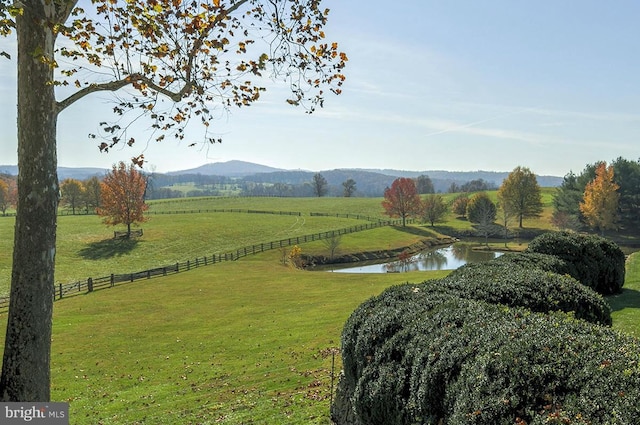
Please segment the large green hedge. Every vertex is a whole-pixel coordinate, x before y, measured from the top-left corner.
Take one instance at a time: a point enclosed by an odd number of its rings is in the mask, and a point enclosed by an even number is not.
[[[551,232],[539,236],[533,239],[529,244],[526,252],[533,253],[549,254],[557,257],[565,262],[567,266],[566,272],[587,286],[604,295],[615,294],[620,292],[624,283],[625,271],[625,255],[616,244],[604,238],[593,235],[585,235],[568,232]]]
[[[433,283],[393,287],[359,307],[348,320],[342,340],[344,372],[333,408],[333,419],[340,425],[409,424],[512,424],[521,423],[536,424],[551,423],[584,424],[631,424],[640,414],[640,353],[637,340],[617,333],[606,327],[591,324],[562,313],[543,314],[459,297]]]
[[[547,312],[556,311],[573,312],[577,318],[604,325],[611,325],[611,308],[602,297],[573,278],[530,266],[525,268],[525,262],[503,260],[484,263],[471,263],[461,267],[437,284],[451,290],[458,296],[511,306],[524,307],[536,312]]]
[[[605,325],[611,325],[610,306],[590,286],[600,289],[618,287],[621,250],[601,238],[556,234],[538,240],[531,251],[521,254],[509,254],[487,263],[465,265],[441,280],[395,286],[359,306],[346,322],[342,335],[343,369],[331,416],[338,425],[410,424],[447,425],[476,424],[480,425],[547,424],[601,425],[634,424],[640,416],[640,346],[638,339],[617,333]],[[596,285],[569,277],[584,278],[591,273],[597,274]],[[550,246],[555,246],[556,254],[546,253]]]

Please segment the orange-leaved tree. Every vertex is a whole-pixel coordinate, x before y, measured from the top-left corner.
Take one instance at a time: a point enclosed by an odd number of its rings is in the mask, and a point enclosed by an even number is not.
[[[0,211],[4,215],[6,215],[6,211],[9,206],[9,186],[7,182],[1,178],[0,179]]]
[[[386,188],[384,192],[384,199],[382,203],[385,213],[391,217],[398,217],[402,218],[402,225],[406,227],[406,218],[418,216],[422,213],[423,205],[416,188],[415,181],[409,178],[398,178],[392,182],[391,187]]]
[[[76,0],[23,0],[15,2],[3,0],[0,4],[0,36],[17,35],[17,91],[18,193],[9,310],[0,381],[0,401],[48,401],[50,397],[50,362],[58,197],[56,130],[60,113],[96,92],[113,93],[115,120],[99,119],[101,151],[119,144],[133,145],[136,140],[129,124],[146,117],[153,132],[149,139],[160,141],[167,135],[183,140],[190,122],[202,123],[202,142],[219,142],[212,134],[213,123],[224,109],[247,106],[257,101],[265,90],[264,78],[284,81],[290,89],[289,104],[305,106],[308,113],[324,103],[325,92],[340,93],[347,56],[338,49],[337,43],[326,40],[324,30],[329,13],[320,0],[212,0],[194,1],[172,0],[95,0],[84,2]],[[0,49],[0,59],[14,60],[4,44]],[[133,158],[140,165],[144,159],[141,154]]]
[[[144,197],[147,183],[145,176],[141,173],[132,165],[127,165],[122,161],[116,166],[115,164],[112,169],[104,178],[101,184],[101,199],[100,206],[97,210],[98,215],[104,217],[103,222],[108,225],[116,225],[123,224],[127,226],[127,237],[131,236],[131,225],[141,223],[147,220],[144,214],[148,209],[148,204],[145,203]]]
[[[614,182],[614,169],[612,165],[607,166],[606,162],[601,162],[596,170],[596,177],[586,185],[584,193],[583,200],[579,205],[580,210],[587,222],[592,228],[600,230],[602,234],[607,229],[613,229],[617,220],[617,213],[619,198],[619,185]]]

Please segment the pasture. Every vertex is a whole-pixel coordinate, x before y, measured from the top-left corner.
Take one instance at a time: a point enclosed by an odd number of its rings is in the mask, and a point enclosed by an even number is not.
[[[174,424],[178,423],[223,424],[329,424],[329,405],[331,393],[331,351],[340,347],[340,334],[345,320],[361,302],[394,284],[439,278],[448,272],[413,272],[401,274],[338,274],[297,270],[281,263],[278,249],[232,261],[217,264],[166,277],[154,278],[55,302],[52,350],[52,400],[70,402],[71,424]],[[311,217],[308,212],[351,213],[383,218],[379,199],[361,198],[211,198],[185,201],[160,201],[152,204],[151,212],[184,211],[179,214],[152,214],[143,227],[146,234],[136,241],[113,241],[111,228],[104,227],[97,216],[59,217],[57,279],[75,280],[117,271],[130,272],[285,237],[343,228],[365,221],[334,217]],[[342,236],[341,249],[349,252],[405,246],[453,226],[470,225],[453,217],[434,229],[420,225],[381,228]],[[634,254],[629,261],[624,293],[611,298],[615,328],[640,336],[640,255]],[[0,276],[8,286],[13,218],[0,218]],[[302,216],[201,212],[217,208],[299,211]],[[320,253],[326,249],[320,241],[302,245],[302,251]],[[541,230],[549,225],[540,220],[524,224]],[[0,321],[0,333],[3,339],[5,322]],[[335,372],[340,370],[340,358],[336,358]]]

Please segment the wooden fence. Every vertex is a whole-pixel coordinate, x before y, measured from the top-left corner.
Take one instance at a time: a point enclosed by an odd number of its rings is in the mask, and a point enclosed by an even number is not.
[[[94,278],[90,277],[85,280],[65,284],[61,283],[55,284],[54,301],[73,296],[91,292],[133,282],[138,280],[170,275],[226,261],[234,261],[246,256],[256,254],[270,250],[316,241],[333,237],[377,228],[392,225],[402,224],[402,220],[376,221],[341,229],[282,239],[274,241],[246,246],[230,252],[199,257],[195,259],[137,272],[120,274],[113,273],[108,276]],[[9,297],[0,297],[0,312],[8,311]],[[348,218],[354,218],[353,214]]]

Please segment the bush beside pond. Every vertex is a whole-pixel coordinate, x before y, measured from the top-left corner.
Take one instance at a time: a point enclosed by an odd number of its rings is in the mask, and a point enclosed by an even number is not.
[[[605,326],[611,323],[610,308],[601,296],[571,277],[554,272],[576,271],[585,266],[571,263],[572,256],[557,257],[532,251],[521,255],[512,255],[486,263],[467,264],[441,280],[392,287],[358,307],[346,322],[342,336],[343,370],[331,416],[338,425],[411,424],[590,424],[632,424],[640,415],[640,346],[638,339],[618,333]],[[615,276],[618,260],[616,250],[598,240],[580,241],[583,245],[610,255],[608,272]]]
[[[568,232],[554,232],[541,235],[533,239],[525,252],[547,254],[555,256],[564,261],[567,266],[566,272],[585,285],[604,295],[616,294],[622,290],[625,274],[625,256],[621,249],[614,243],[604,238],[593,235],[584,235]]]
[[[342,339],[344,370],[332,415],[337,424],[439,424],[476,424],[555,423],[586,424],[631,423],[640,413],[636,400],[640,397],[640,353],[637,340],[619,334],[606,327],[595,325],[561,313],[544,314],[459,297],[426,283],[394,287],[358,308],[348,320]]]

